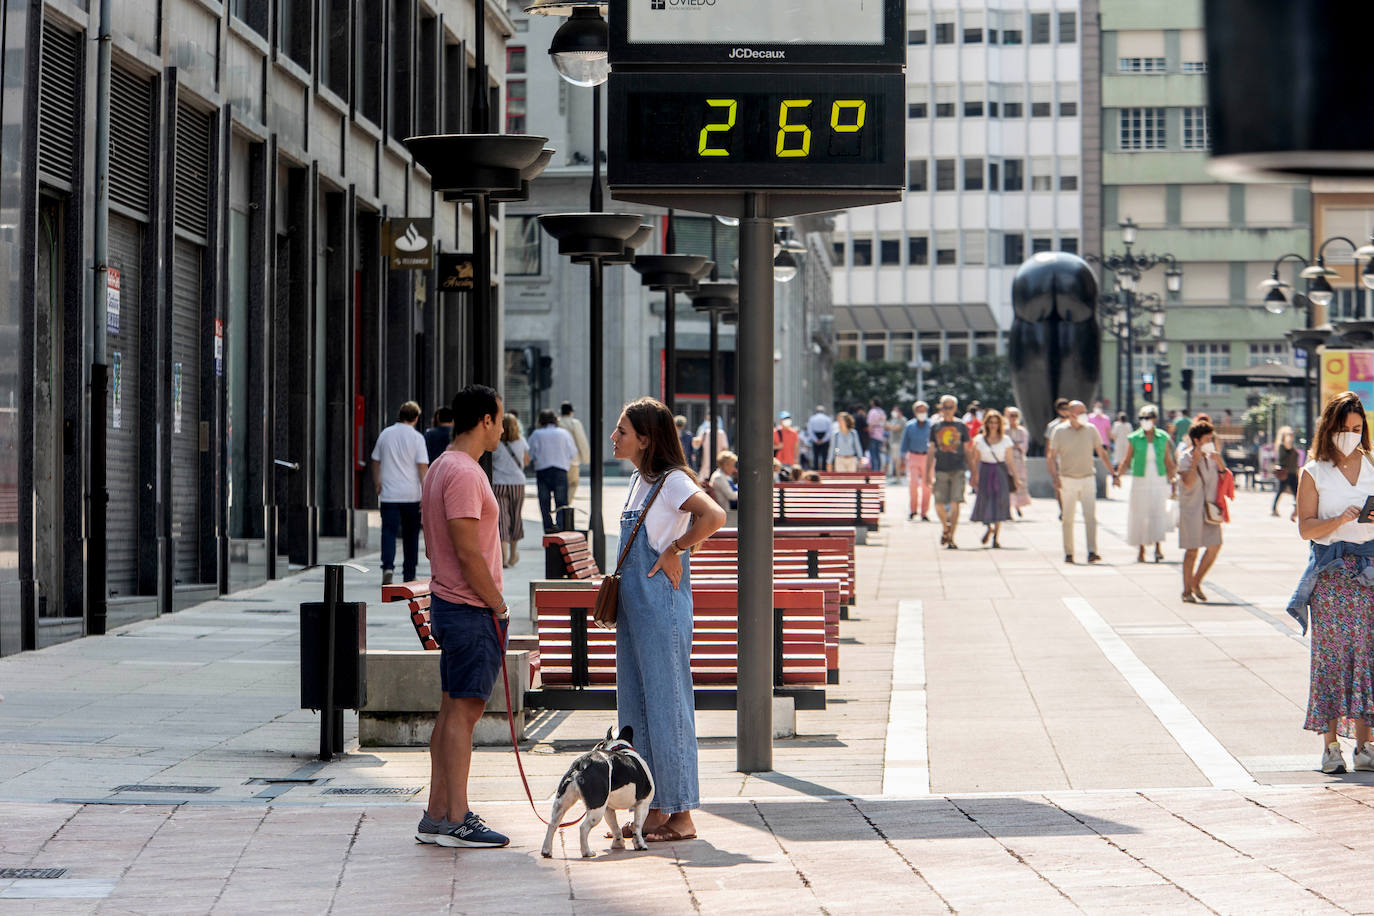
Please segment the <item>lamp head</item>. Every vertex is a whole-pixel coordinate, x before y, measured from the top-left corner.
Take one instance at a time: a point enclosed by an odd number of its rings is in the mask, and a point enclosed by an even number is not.
[[[1309,285],[1308,294],[1309,299],[1315,304],[1322,307],[1329,306],[1334,299],[1334,291],[1326,277],[1322,275],[1314,278]]]
[[[1371,258],[1365,265],[1361,273],[1361,284],[1368,290],[1374,290],[1374,258]]]
[[[1282,290],[1278,285],[1270,288],[1263,299],[1263,305],[1266,310],[1272,314],[1279,315],[1283,314],[1289,304]]]
[[[549,51],[556,69],[567,82],[580,87],[593,87],[604,83],[609,76],[610,68],[608,55],[609,33],[607,24],[596,6],[574,8],[570,17],[556,32],[550,44]]]
[[[776,255],[773,263],[775,281],[786,283],[794,279],[798,272],[798,264],[793,254],[789,251],[784,249]]]
[[[1170,265],[1165,272],[1166,290],[1171,293],[1177,293],[1181,292],[1183,274],[1181,268],[1175,265]]]
[[[1135,244],[1137,231],[1138,227],[1130,217],[1128,217],[1119,223],[1122,235],[1122,242],[1127,246]]]

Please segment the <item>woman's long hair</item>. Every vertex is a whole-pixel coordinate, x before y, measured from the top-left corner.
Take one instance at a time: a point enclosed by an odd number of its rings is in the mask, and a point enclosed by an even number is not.
[[[1358,414],[1362,422],[1360,450],[1367,456],[1370,452],[1371,443],[1368,421],[1362,404],[1358,395],[1351,391],[1347,391],[1334,398],[1326,404],[1318,421],[1314,435],[1313,458],[1319,461],[1334,463],[1343,457],[1335,446],[1333,439],[1335,434],[1342,431],[1348,415],[1352,413]]]
[[[841,411],[836,418],[837,421],[842,428],[842,432],[849,432],[853,430],[855,426],[853,415],[845,411]]]
[[[1007,426],[1004,420],[1003,414],[994,409],[990,409],[986,411],[982,421],[982,433],[986,442],[990,444],[994,441],[987,436],[987,432],[995,420],[999,434],[997,442],[1007,436]]]
[[[683,470],[690,474],[672,413],[662,402],[650,397],[643,397],[628,403],[623,409],[624,414],[637,434],[649,440],[640,467],[641,474],[648,479],[657,480],[672,470]]]
[[[503,419],[503,430],[501,438],[502,442],[513,442],[521,439],[522,431],[518,418],[516,414],[507,412]]]

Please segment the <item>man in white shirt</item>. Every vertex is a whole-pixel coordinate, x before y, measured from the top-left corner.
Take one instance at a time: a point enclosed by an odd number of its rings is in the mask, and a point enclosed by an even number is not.
[[[418,545],[421,522],[420,507],[422,482],[430,464],[424,436],[416,427],[421,414],[419,404],[408,400],[400,408],[396,422],[380,434],[371,455],[371,471],[379,501],[382,524],[381,548],[384,585],[392,584],[397,534],[401,535],[403,542],[403,582],[415,580],[418,560]]]
[[[539,504],[545,533],[553,533],[560,530],[555,521],[555,514],[563,507],[569,504],[568,487],[568,470],[578,459],[577,446],[571,434],[561,427],[553,410],[540,410],[538,418],[539,427],[531,433],[528,439],[530,459],[535,471]]]
[[[568,467],[568,505],[572,504],[575,498],[580,476],[580,465],[590,461],[589,443],[582,423],[575,417],[572,403],[566,401],[561,404],[560,410],[559,425],[571,435],[577,447],[577,459]]]

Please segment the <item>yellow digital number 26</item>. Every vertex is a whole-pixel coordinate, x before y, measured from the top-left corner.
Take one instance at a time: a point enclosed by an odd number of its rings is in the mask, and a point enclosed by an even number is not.
[[[699,138],[698,155],[704,157],[727,157],[731,154],[728,149],[712,146],[712,132],[728,132],[735,126],[737,114],[737,101],[733,99],[707,99],[707,105],[712,108],[724,108],[726,112],[726,119],[725,123],[708,124],[702,128]]]
[[[813,100],[784,100],[781,104],[779,119],[779,129],[776,144],[776,157],[781,158],[797,158],[809,156],[812,132],[809,126],[789,123],[789,113],[796,109],[805,109],[811,106]],[[789,135],[801,134],[802,147],[796,149],[787,147]]]

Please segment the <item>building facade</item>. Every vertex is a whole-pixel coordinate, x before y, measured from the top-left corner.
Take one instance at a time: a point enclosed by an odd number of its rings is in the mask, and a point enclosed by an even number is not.
[[[376,503],[366,464],[373,441],[404,400],[418,400],[427,414],[468,380],[468,305],[457,293],[438,293],[433,271],[392,270],[384,252],[388,220],[432,219],[435,250],[471,250],[470,213],[434,193],[400,141],[411,135],[469,130],[479,84],[499,111],[505,40],[514,29],[501,4],[484,4],[488,73],[476,74],[472,0],[227,0],[132,0],[113,4],[111,97],[97,94],[98,2],[4,2],[3,106],[0,113],[0,393],[5,419],[0,471],[0,654],[33,648],[185,606],[304,566],[351,556],[367,538],[364,511]],[[96,125],[106,115],[110,124],[108,256],[98,263],[94,229],[97,210]]]
[[[1140,227],[1135,252],[1173,253],[1184,270],[1181,294],[1166,293],[1162,268],[1144,275],[1139,291],[1163,296],[1166,308],[1164,336],[1136,342],[1133,378],[1117,373],[1120,345],[1110,333],[1104,335],[1104,395],[1120,404],[1124,385],[1133,385],[1140,401],[1143,372],[1152,372],[1156,362],[1169,363],[1172,385],[1161,394],[1164,408],[1182,408],[1188,400],[1179,383],[1181,369],[1193,369],[1192,408],[1219,418],[1228,410],[1235,418],[1259,392],[1211,383],[1212,373],[1269,362],[1293,363],[1294,356],[1283,334],[1304,321],[1300,314],[1271,315],[1260,308],[1259,282],[1269,276],[1273,260],[1287,252],[1311,255],[1311,202],[1306,183],[1227,184],[1213,180],[1206,171],[1210,143],[1205,93],[1206,61],[1201,0],[1100,0],[1100,31],[1085,29],[1085,42],[1101,65],[1099,123],[1084,132],[1100,144],[1101,194],[1085,208],[1085,223],[1100,229],[1101,253],[1122,250],[1119,222],[1129,217]],[[1348,262],[1349,249],[1338,252]]]
[[[903,202],[848,211],[837,218],[833,252],[837,358],[931,363],[1005,351],[1003,333],[1011,324],[1010,282],[1018,266],[1035,251],[1079,251],[1082,235],[1080,188],[1080,17],[1077,3],[1054,5],[1048,0],[1003,5],[908,0],[908,190]]]

